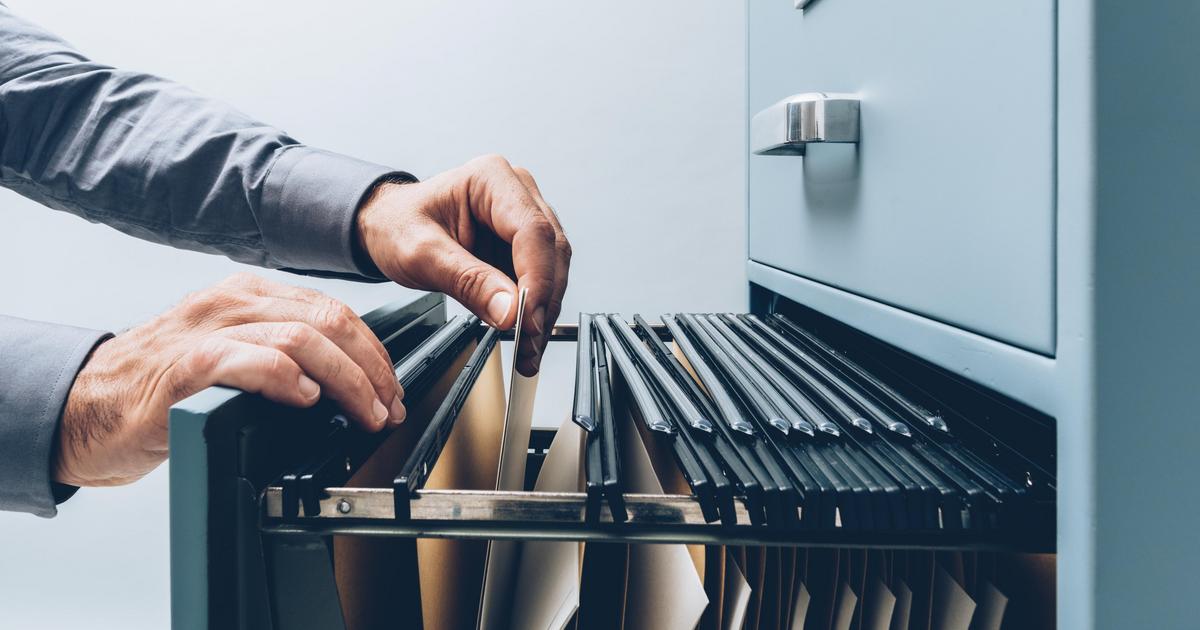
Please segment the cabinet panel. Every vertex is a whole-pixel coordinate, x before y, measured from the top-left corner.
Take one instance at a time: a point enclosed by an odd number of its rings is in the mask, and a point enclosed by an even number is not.
[[[859,144],[809,144],[804,155],[752,155],[749,159],[749,250],[752,260],[1031,350],[1054,353],[1054,3],[1043,0],[986,3],[951,0],[818,0],[801,12],[788,0],[755,0],[749,3],[748,75],[750,116],[783,98],[803,92],[851,93],[860,97]]]

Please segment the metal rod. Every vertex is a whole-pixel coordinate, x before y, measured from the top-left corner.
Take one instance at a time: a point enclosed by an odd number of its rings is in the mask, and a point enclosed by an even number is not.
[[[586,493],[569,493],[443,490],[417,490],[410,506],[411,521],[399,521],[394,518],[393,491],[389,488],[328,488],[328,496],[322,499],[318,517],[283,518],[282,487],[273,486],[264,491],[261,532],[280,535],[343,534],[374,536],[492,539],[521,539],[747,545],[822,546],[834,547],[1008,550],[1042,552],[1055,550],[1054,531],[995,530],[911,531],[848,530],[839,527],[823,529],[779,529],[751,525],[743,500],[735,500],[737,525],[707,524],[698,503],[691,495],[624,494],[629,520],[625,523],[615,523],[607,506],[602,507],[597,522],[585,522]]]

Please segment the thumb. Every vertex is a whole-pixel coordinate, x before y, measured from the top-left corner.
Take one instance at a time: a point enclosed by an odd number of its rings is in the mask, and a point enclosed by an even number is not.
[[[423,285],[442,292],[458,301],[480,318],[496,328],[505,329],[512,327],[516,319],[516,285],[509,277],[494,267],[478,259],[448,235],[444,235],[437,243],[423,249],[430,254],[420,262],[417,280]]]

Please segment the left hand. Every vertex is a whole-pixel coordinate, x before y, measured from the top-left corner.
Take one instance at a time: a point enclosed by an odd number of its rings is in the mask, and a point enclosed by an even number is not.
[[[155,318],[100,343],[88,357],[71,387],[60,423],[53,473],[55,481],[78,486],[97,486],[130,483],[150,472],[167,457],[168,408],[186,397],[217,384],[257,393],[279,403],[302,407],[314,405],[322,394],[335,401],[363,430],[379,431],[389,419],[394,425],[404,421],[403,391],[397,383],[388,352],[366,325],[345,305],[311,290],[283,285],[240,273],[215,286],[196,293]]]
[[[488,323],[503,330],[515,325],[517,287],[529,288],[522,346],[517,351],[518,371],[528,376],[536,374],[549,333],[561,310],[573,251],[555,214],[543,198],[531,174],[498,156],[484,156],[420,183],[380,185],[360,209],[355,220],[359,245],[386,276],[407,287],[445,292]]]

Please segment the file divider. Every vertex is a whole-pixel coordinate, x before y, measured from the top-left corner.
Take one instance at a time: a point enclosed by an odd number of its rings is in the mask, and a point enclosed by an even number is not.
[[[766,524],[766,503],[779,504],[774,497],[780,490],[754,450],[758,441],[752,424],[743,418],[743,411],[733,399],[724,384],[692,344],[673,315],[663,315],[663,321],[674,341],[697,374],[705,390],[684,370],[680,378],[687,384],[695,399],[708,406],[709,413],[714,418],[717,438],[714,442],[732,477],[737,480],[745,498],[751,522],[755,525]]]
[[[451,432],[460,410],[476,381],[499,338],[499,332],[489,328],[483,335],[468,361],[448,391],[446,397],[433,416],[413,451],[394,480],[393,484],[396,518],[403,520],[408,518],[411,499],[414,491],[422,487],[432,470]]]
[[[1017,522],[1031,492],[927,418],[936,416],[894,390],[884,391],[846,365],[850,361],[784,318],[728,314],[664,315],[662,325],[652,325],[638,314],[630,324],[614,315],[582,315],[574,335],[556,328],[551,339],[579,341],[572,420],[585,423],[583,521],[594,526],[629,523],[632,516],[621,476],[609,359],[616,363],[642,423],[671,453],[697,504],[701,521],[735,529],[749,525],[784,531],[939,532],[995,530]],[[326,450],[280,477],[278,500],[285,523],[325,517],[320,506],[370,453],[369,442],[342,421],[331,425]],[[484,361],[502,333],[488,329],[392,484],[393,519],[407,521]],[[441,378],[443,365],[484,330],[476,318],[460,317],[442,326],[398,364],[397,379],[415,389]],[[807,433],[793,420],[778,421],[789,416],[825,428]],[[673,340],[692,371],[666,346]],[[876,430],[853,428],[856,416]]]
[[[323,448],[305,463],[283,474],[279,481],[284,490],[285,512],[292,518],[297,518],[302,504],[306,515],[317,515],[324,488],[344,485],[361,462],[372,454],[385,437],[384,433],[367,434],[351,430],[349,421],[340,413],[331,418],[329,432],[322,442]],[[480,322],[477,317],[460,315],[443,324],[396,365],[395,370],[398,382],[410,398],[421,398],[473,337],[472,332]]]
[[[777,443],[786,441],[790,426],[778,411],[767,403],[748,375],[726,361],[719,349],[714,350],[712,341],[700,327],[694,315],[682,315],[682,320],[693,335],[692,339],[707,349],[709,359],[714,359],[726,381],[733,385],[732,390],[748,411],[744,416],[757,426],[755,445],[763,462],[774,478],[777,491],[773,497],[776,501],[767,505],[766,524],[777,527],[784,527],[799,523],[799,509],[804,499],[794,477],[784,469],[790,463]]]
[[[775,364],[795,374],[801,371],[793,361],[809,359],[804,363],[808,369],[817,374],[829,386],[835,388],[838,393],[851,401],[885,429],[904,436],[912,435],[908,425],[896,419],[892,413],[882,408],[872,400],[843,379],[839,377],[819,362],[800,352],[792,352],[790,357],[786,354],[788,350],[797,350],[779,333],[752,316],[742,315],[735,317],[728,317],[727,321],[736,328],[760,350],[770,357]]]
[[[693,404],[687,411],[676,405],[684,396],[681,390],[670,394],[670,387],[674,382],[668,384],[666,372],[653,359],[646,348],[625,322],[614,316],[606,316],[601,330],[612,330],[614,338],[629,354],[633,368],[631,373],[621,372],[627,381],[640,380],[651,393],[653,403],[670,428],[670,432],[661,432],[656,436],[663,439],[675,458],[681,473],[697,498],[707,521],[711,522],[720,519],[717,503],[719,485],[722,494],[728,497],[732,510],[732,500],[728,481],[720,470],[711,465],[711,457],[697,449],[689,431],[701,432],[700,426],[707,426],[711,432],[711,421],[702,417],[703,423],[697,422],[699,412]],[[690,422],[683,416],[694,413]]]
[[[592,432],[596,429],[594,394],[596,371],[596,364],[594,356],[594,344],[592,330],[592,315],[582,312],[579,317],[574,399],[572,417],[573,421],[587,432]]]
[[[879,399],[889,401],[896,407],[905,411],[909,417],[939,431],[948,431],[948,427],[940,414],[930,412],[901,394],[890,386],[855,364],[850,360],[797,326],[781,314],[774,314],[769,320],[780,329],[788,332],[814,349],[819,349],[827,362],[835,363],[843,369],[843,374],[852,375],[859,383],[861,387],[874,391]],[[754,315],[747,315],[751,320],[762,323],[761,319]]]
[[[667,434],[673,433],[674,428],[659,406],[646,381],[642,378],[631,356],[626,350],[614,331],[607,317],[596,316],[593,322],[619,371],[623,376],[636,406],[641,412],[643,421],[649,430]]]
[[[627,522],[629,516],[625,506],[624,496],[625,486],[622,475],[619,448],[619,430],[615,419],[606,345],[596,332],[592,330],[591,335],[595,344],[595,364],[598,394],[595,398],[598,412],[596,416],[601,444],[601,452],[604,462],[602,467],[604,495],[608,502],[613,521],[619,523]]]

